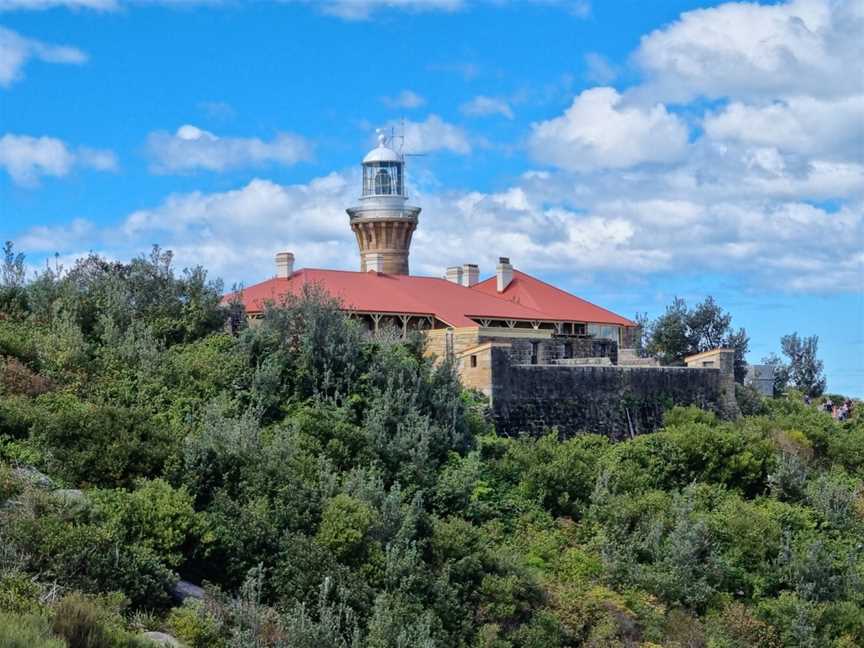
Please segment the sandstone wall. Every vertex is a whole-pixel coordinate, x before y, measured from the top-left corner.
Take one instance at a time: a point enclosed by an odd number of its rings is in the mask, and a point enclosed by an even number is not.
[[[525,433],[536,436],[553,427],[557,428],[561,436],[568,437],[587,431],[602,434],[617,440],[652,431],[661,426],[663,410],[674,405],[695,405],[729,416],[724,399],[725,374],[720,368],[589,366],[534,365],[514,363],[508,348],[492,347],[491,352],[492,376],[492,414],[499,434],[514,435]]]

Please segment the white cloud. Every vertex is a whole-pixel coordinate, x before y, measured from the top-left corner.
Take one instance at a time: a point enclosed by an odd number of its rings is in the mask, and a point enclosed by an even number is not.
[[[864,4],[857,0],[794,0],[790,2],[766,5],[738,2],[683,13],[678,20],[643,37],[635,59],[651,78],[642,91],[650,96],[666,100],[685,101],[698,96],[713,98],[773,98],[792,95],[837,96],[860,93],[864,87],[864,75],[850,70],[849,63],[864,60]]]
[[[472,149],[468,135],[459,127],[444,121],[438,116],[433,114],[428,116],[426,120],[418,122],[408,120],[404,121],[404,148],[406,152],[419,154],[442,150],[446,150],[463,155],[470,153]],[[400,129],[403,124],[399,124]]]
[[[348,20],[369,20],[373,14],[379,11],[389,9],[397,9],[420,12],[433,11],[453,12],[462,9],[466,3],[462,0],[321,0],[313,3],[324,13]]]
[[[645,108],[637,105],[627,106],[615,88],[599,87],[581,92],[562,116],[532,125],[529,147],[534,160],[576,171],[597,168],[623,168],[646,162],[671,162],[681,158],[687,148],[688,132],[683,122],[660,104]]]
[[[463,114],[471,116],[477,116],[500,115],[510,120],[514,119],[514,113],[509,103],[503,99],[480,95],[461,105],[460,110]]]
[[[191,171],[201,169],[212,171],[223,171],[230,168],[275,163],[290,165],[310,158],[312,150],[311,144],[300,136],[289,134],[279,134],[270,142],[255,138],[221,137],[191,125],[183,125],[174,134],[155,132],[148,136],[148,150],[153,161],[152,167],[154,171],[162,173]]]
[[[44,10],[59,7],[74,9],[114,10],[119,7],[117,0],[0,0],[0,11],[31,10]]]
[[[92,168],[98,170],[114,170],[117,166],[116,158],[112,151],[93,149],[82,147],[73,151],[61,140],[50,137],[33,137],[25,135],[6,134],[0,138],[0,168],[4,169],[16,184],[29,187],[38,186],[40,177],[47,176],[62,177],[70,173],[74,167]]]
[[[484,275],[491,272],[498,255],[510,255],[516,266],[529,272],[564,272],[590,278],[592,273],[619,274],[627,281],[663,273],[689,274],[710,272],[743,281],[746,285],[798,292],[854,291],[860,289],[864,211],[861,196],[833,213],[792,197],[768,200],[756,190],[749,191],[738,186],[676,187],[676,179],[653,173],[622,179],[620,172],[605,171],[574,185],[573,177],[565,173],[533,173],[499,193],[418,191],[415,197],[423,210],[412,248],[412,268],[416,274],[440,275],[448,264],[478,262]],[[273,274],[273,253],[288,248],[296,253],[298,266],[357,269],[356,245],[343,210],[355,201],[360,175],[354,170],[287,187],[260,178],[229,192],[173,194],[157,206],[129,214],[117,228],[100,228],[83,220],[64,228],[34,228],[19,240],[27,253],[59,251],[64,254],[94,249],[114,258],[131,258],[155,241],[176,252],[180,266],[200,263],[228,281],[256,282]]]
[[[228,121],[234,118],[236,114],[235,110],[229,103],[222,101],[203,101],[198,103],[197,107],[200,109],[211,119],[219,121]]]
[[[861,156],[862,91],[853,71],[861,69],[854,38],[864,3],[802,1],[764,6],[736,2],[682,15],[676,22],[645,37],[636,58],[649,74],[648,84],[623,93],[603,87],[582,91],[563,114],[532,126],[527,149],[542,165],[498,192],[446,191],[431,178],[412,178],[412,195],[423,209],[412,249],[412,271],[439,276],[447,265],[476,261],[488,275],[499,255],[510,255],[517,267],[530,272],[560,273],[586,281],[601,273],[617,284],[670,274],[678,278],[711,272],[733,286],[813,293],[860,292],[864,260],[864,160]],[[130,258],[156,241],[176,251],[180,265],[201,263],[228,281],[254,282],[273,274],[273,252],[293,249],[299,267],[357,268],[357,252],[343,209],[355,201],[360,180],[355,169],[287,187],[261,178],[232,191],[176,194],[153,207],[126,215],[117,227],[105,228],[77,220],[65,228],[33,229],[22,239],[26,252],[52,251],[58,245],[66,255],[96,249],[113,258]],[[463,129],[434,115],[405,124],[406,151],[470,153],[475,143]],[[229,140],[190,126],[164,138],[179,149],[180,168],[219,168],[237,156],[218,149]],[[725,98],[706,112],[702,101],[686,105],[681,113],[703,129],[691,142],[684,119],[663,104],[698,97]],[[64,169],[47,161],[35,169]],[[262,159],[243,152],[248,164]],[[88,159],[80,149],[75,159]]]
[[[820,156],[861,161],[864,154],[864,95],[829,100],[803,96],[763,104],[751,105],[735,101],[717,112],[707,116],[704,125],[707,136],[716,140],[734,141],[760,146],[775,147],[785,152],[811,156]]]
[[[226,0],[0,0],[0,12],[9,11],[38,11],[59,8],[78,10],[119,11],[126,4],[143,5],[141,6],[154,5],[174,6],[182,8],[197,5],[216,5],[225,4]]]
[[[274,274],[273,255],[279,250],[293,250],[304,267],[355,268],[354,257],[350,251],[354,240],[343,209],[356,200],[359,173],[353,170],[347,174],[331,174],[300,185],[283,186],[264,179],[255,179],[235,190],[211,193],[197,192],[170,195],[161,204],[129,214],[116,227],[99,227],[89,221],[78,219],[66,227],[32,228],[19,238],[18,246],[32,257],[39,253],[81,254],[93,250],[111,258],[128,259],[146,250],[154,241],[174,251],[180,266],[202,264],[213,274],[223,277],[230,282],[236,280],[257,281]]]
[[[73,47],[50,44],[23,36],[9,29],[0,26],[0,87],[8,87],[23,77],[23,70],[29,60],[33,59],[51,63],[74,64],[82,64],[87,61],[87,55],[80,50]]]
[[[612,64],[607,58],[600,54],[595,52],[590,52],[585,55],[584,59],[586,67],[586,77],[589,81],[603,85],[611,83],[618,75],[617,67]]]
[[[424,97],[410,90],[404,90],[394,97],[383,97],[382,100],[385,105],[392,108],[400,108],[411,109],[418,108],[425,105],[426,101]]]

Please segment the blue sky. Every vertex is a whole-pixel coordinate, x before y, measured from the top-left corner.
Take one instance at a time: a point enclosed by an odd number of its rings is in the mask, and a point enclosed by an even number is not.
[[[818,334],[831,390],[864,396],[864,236],[864,77],[861,72],[864,2],[818,0],[772,3],[645,2],[410,0],[303,2],[56,0],[0,0],[0,240],[12,239],[36,267],[56,252],[65,263],[90,250],[125,260],[158,243],[175,251],[179,266],[201,263],[227,283],[251,283],[273,274],[273,252],[293,249],[299,266],[355,268],[358,258],[344,210],[358,195],[358,162],[373,141],[374,128],[405,122],[406,150],[424,155],[410,160],[410,189],[423,211],[411,255],[414,272],[441,275],[447,265],[476,261],[487,276],[499,254],[523,269],[630,317],[639,310],[657,316],[676,294],[695,303],[711,293],[751,335],[751,362],[777,350],[783,333]]]

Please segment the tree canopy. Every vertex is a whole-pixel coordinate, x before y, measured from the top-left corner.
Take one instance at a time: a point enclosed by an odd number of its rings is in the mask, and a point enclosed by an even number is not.
[[[687,356],[718,348],[730,348],[735,350],[735,377],[737,382],[743,382],[747,371],[746,354],[749,349],[749,338],[744,328],[733,330],[732,325],[732,316],[716,303],[713,297],[709,297],[691,309],[683,298],[675,298],[662,315],[652,321],[643,316],[639,322],[643,328],[643,339],[641,344],[647,354],[657,357],[664,365],[682,365]]]
[[[729,423],[696,408],[672,408],[661,431],[618,443],[590,433],[564,440],[553,429],[539,439],[498,437],[486,417],[484,398],[463,389],[452,366],[426,356],[422,338],[402,340],[365,333],[316,287],[269,308],[260,324],[226,332],[220,287],[200,269],[177,273],[169,254],[158,249],[125,265],[90,256],[66,271],[47,270],[36,278],[3,280],[0,314],[0,645],[46,648],[148,646],[142,631],[166,631],[191,648],[451,648],[546,648],[586,646],[850,647],[864,644],[864,418],[858,408],[843,422],[803,402],[799,393],[750,403],[750,415]],[[731,321],[712,302],[692,311],[675,307],[659,339],[683,330],[688,344],[714,344],[730,335]],[[180,603],[174,592],[179,578],[204,585],[205,597]],[[23,268],[10,246],[6,259]]]

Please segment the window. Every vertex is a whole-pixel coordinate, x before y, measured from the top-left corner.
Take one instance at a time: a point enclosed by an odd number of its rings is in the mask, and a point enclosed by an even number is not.
[[[390,195],[392,192],[392,184],[390,175],[386,169],[379,169],[375,176],[375,193],[379,195]]]
[[[714,362],[712,361],[703,361],[702,363],[702,367],[712,367],[714,366]]]
[[[472,368],[476,368],[477,366],[477,356],[475,355],[471,355],[470,358],[470,367]]]
[[[608,339],[617,342],[618,340],[618,332],[619,328],[618,326],[610,325],[588,324],[587,327],[587,333],[595,338]]]

